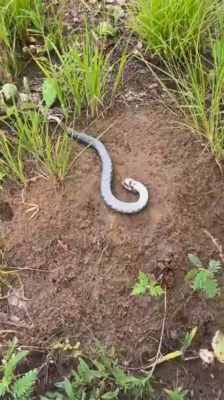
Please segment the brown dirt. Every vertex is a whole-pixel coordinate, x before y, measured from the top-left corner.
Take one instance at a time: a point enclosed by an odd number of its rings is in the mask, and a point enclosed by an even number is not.
[[[134,216],[119,215],[110,211],[100,198],[100,163],[98,157],[90,150],[85,151],[76,163],[73,177],[65,182],[63,188],[52,180],[41,179],[31,183],[24,193],[26,204],[21,204],[21,188],[7,183],[1,194],[0,212],[2,245],[5,249],[5,261],[9,267],[24,270],[20,275],[26,299],[26,312],[18,313],[16,323],[6,299],[1,302],[1,329],[13,329],[23,344],[45,348],[54,341],[68,337],[75,341],[80,341],[83,348],[88,348],[94,336],[109,344],[115,344],[125,365],[130,367],[138,365],[157,351],[163,315],[163,300],[156,301],[148,297],[132,297],[130,293],[140,270],[153,274],[158,278],[161,274],[168,285],[168,315],[162,348],[164,352],[179,348],[181,339],[192,326],[197,325],[199,332],[194,348],[209,346],[215,330],[224,328],[223,312],[224,308],[222,301],[205,301],[197,295],[185,304],[189,291],[184,281],[184,276],[189,267],[186,254],[194,252],[206,260],[219,257],[214,245],[204,232],[206,228],[221,244],[223,240],[224,199],[224,186],[219,167],[212,157],[193,135],[172,123],[170,114],[158,105],[138,106],[134,105],[114,114],[105,121],[99,121],[89,129],[96,135],[113,124],[103,137],[114,161],[115,171],[114,191],[122,199],[131,200],[135,197],[124,191],[119,183],[124,177],[132,177],[143,182],[150,189],[150,200],[148,208],[143,212]],[[173,362],[156,370],[155,377],[167,387],[175,384],[178,370],[178,384],[190,389],[193,399],[224,399],[222,379],[222,368],[216,364],[205,369],[200,360],[184,362]],[[28,203],[38,204],[39,213],[29,221]]]

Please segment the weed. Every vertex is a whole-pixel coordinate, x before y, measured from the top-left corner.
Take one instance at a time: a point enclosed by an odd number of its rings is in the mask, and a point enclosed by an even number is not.
[[[207,267],[205,268],[202,263],[200,259],[195,255],[189,253],[188,257],[190,261],[194,266],[195,268],[191,269],[187,274],[185,279],[190,282],[191,282],[195,291],[202,291],[206,296],[210,298],[215,297],[220,295],[221,291],[218,285],[218,282],[216,278],[216,274],[220,271],[221,267],[220,261],[210,260]]]
[[[139,274],[138,281],[134,286],[132,293],[134,295],[139,295],[147,293],[152,296],[154,297],[157,296],[161,296],[164,292],[164,290],[156,281],[152,280],[149,279],[146,274],[140,271]]]
[[[191,345],[194,338],[197,332],[197,327],[195,327],[188,333],[186,333],[181,350],[183,354],[186,352]]]
[[[164,60],[169,60],[180,56],[183,51],[189,53],[195,49],[195,41],[200,43],[206,30],[211,26],[218,16],[213,10],[220,8],[220,3],[216,0],[136,0],[129,8],[129,26],[139,37],[145,41],[151,55],[160,55]]]
[[[115,400],[122,397],[122,394],[126,393],[134,399],[142,398],[144,394],[146,395],[150,393],[151,388],[148,375],[147,377],[139,378],[125,374],[125,373],[122,369],[118,367],[113,351],[108,353],[100,343],[97,343],[93,355],[97,355],[95,359],[91,359],[91,363],[87,363],[84,359],[80,358],[78,367],[76,371],[73,371],[72,377],[70,380],[66,379],[55,386],[59,389],[55,392],[46,394],[47,395],[41,397],[41,400],[57,399],[66,400],[73,398],[79,400],[86,398],[96,399]]]
[[[18,343],[17,339],[13,339],[4,355],[0,366],[0,370],[2,375],[0,382],[0,394],[1,398],[8,398],[8,396],[15,400],[29,400],[33,392],[34,386],[37,379],[37,371],[33,370],[26,373],[21,376],[15,376],[15,370],[19,363],[28,356],[28,351],[24,350],[18,350]]]
[[[185,399],[188,392],[187,390],[182,390],[181,386],[176,388],[171,390],[165,389],[163,390],[167,393],[170,400],[183,400]]]

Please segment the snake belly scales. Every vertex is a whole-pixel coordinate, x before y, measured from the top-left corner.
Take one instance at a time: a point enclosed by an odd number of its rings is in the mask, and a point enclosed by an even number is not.
[[[101,160],[102,164],[101,190],[101,194],[103,199],[107,206],[116,212],[127,214],[134,214],[138,213],[145,208],[148,202],[148,191],[146,187],[141,183],[130,178],[126,178],[121,184],[129,191],[136,193],[138,193],[139,197],[137,201],[133,202],[127,202],[121,201],[114,196],[111,190],[112,179],[113,175],[113,167],[111,158],[108,152],[102,142],[96,138],[95,138],[84,133],[79,132],[71,128],[67,128],[61,121],[58,117],[54,116],[49,116],[48,120],[52,121],[56,121],[67,133],[69,137],[80,142],[90,146],[95,149]]]

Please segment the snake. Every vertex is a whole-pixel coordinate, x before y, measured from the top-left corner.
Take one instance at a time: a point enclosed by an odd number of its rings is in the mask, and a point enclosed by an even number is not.
[[[138,213],[144,209],[148,203],[149,197],[147,188],[142,183],[131,178],[126,178],[122,183],[123,187],[130,192],[137,193],[139,196],[137,200],[133,202],[128,202],[122,201],[116,198],[112,192],[113,164],[110,156],[106,148],[102,142],[98,139],[85,133],[80,132],[73,129],[64,125],[60,118],[54,115],[49,115],[48,118],[49,121],[55,121],[68,135],[72,139],[87,145],[94,149],[100,158],[102,164],[101,187],[101,194],[104,201],[109,208],[116,212],[124,214],[134,214]]]

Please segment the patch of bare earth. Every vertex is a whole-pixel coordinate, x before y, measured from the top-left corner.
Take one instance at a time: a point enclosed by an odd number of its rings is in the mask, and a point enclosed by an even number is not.
[[[0,213],[2,242],[6,248],[5,259],[9,266],[21,270],[20,275],[26,300],[26,312],[12,321],[7,300],[1,300],[1,330],[13,329],[23,344],[45,348],[53,341],[68,337],[75,341],[79,340],[85,349],[92,342],[93,336],[109,344],[115,344],[122,359],[127,367],[138,366],[156,353],[163,319],[163,300],[152,300],[149,296],[133,297],[130,293],[140,270],[168,280],[168,314],[162,349],[165,353],[180,347],[180,340],[191,327],[197,325],[200,332],[195,343],[196,349],[208,346],[216,329],[224,328],[224,307],[221,300],[207,301],[195,296],[185,304],[189,292],[184,281],[184,276],[189,267],[186,254],[193,251],[206,260],[219,256],[212,242],[204,233],[205,228],[222,243],[224,230],[224,185],[218,165],[191,134],[173,124],[169,114],[160,107],[150,105],[146,107],[132,107],[114,115],[108,121],[102,121],[91,127],[92,133],[97,134],[113,124],[103,137],[113,159],[115,170],[114,190],[119,198],[129,201],[135,200],[135,196],[125,192],[121,185],[123,178],[132,177],[143,182],[149,188],[150,198],[148,209],[137,215],[129,216],[112,213],[100,198],[100,162],[96,154],[90,149],[85,151],[75,164],[74,176],[61,187],[52,180],[41,179],[31,183],[24,194],[26,203],[35,203],[38,207],[38,214],[28,221],[30,214],[25,212],[28,206],[21,204],[21,189],[9,183],[1,193]],[[204,368],[199,360],[172,363],[156,368],[155,377],[163,382],[166,387],[174,384],[178,375],[178,384],[190,390],[194,399],[223,399],[222,368],[217,365]]]

